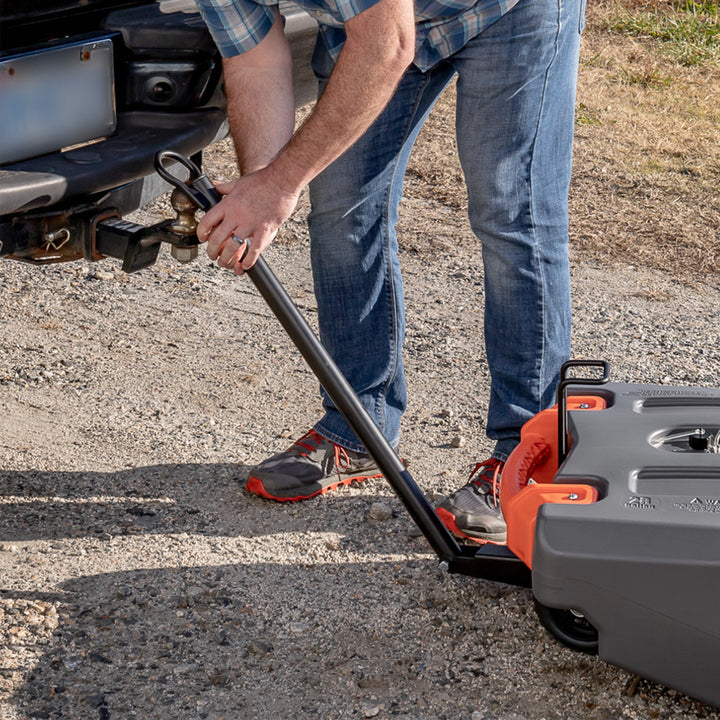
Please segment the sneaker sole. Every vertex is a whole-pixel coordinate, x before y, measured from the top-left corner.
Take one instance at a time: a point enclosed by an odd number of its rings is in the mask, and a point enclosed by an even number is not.
[[[455,516],[448,511],[442,508],[437,508],[436,513],[446,528],[454,535],[482,545],[487,543],[504,546],[507,546],[506,536],[501,538],[497,536],[493,537],[486,534],[481,534],[473,535],[459,529],[456,523]]]
[[[264,498],[281,502],[296,502],[309,499],[318,495],[324,494],[341,486],[348,486],[354,482],[361,482],[366,480],[382,478],[382,473],[365,476],[361,475],[343,479],[327,485],[309,494],[300,494],[291,496],[275,495],[265,489],[262,480],[254,476],[249,477],[245,486],[247,491]]]

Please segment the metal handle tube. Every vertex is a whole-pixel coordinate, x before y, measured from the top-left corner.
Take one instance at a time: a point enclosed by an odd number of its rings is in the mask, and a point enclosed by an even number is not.
[[[450,563],[462,554],[460,547],[441,521],[393,449],[361,403],[353,389],[308,324],[284,288],[261,256],[247,274],[263,298],[277,318],[347,422],[361,441],[416,523],[440,559]]]

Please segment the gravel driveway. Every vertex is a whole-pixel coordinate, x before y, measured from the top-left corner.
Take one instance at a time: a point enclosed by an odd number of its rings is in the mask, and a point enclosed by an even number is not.
[[[0,352],[0,719],[149,720],[312,718],[381,718],[476,720],[719,720],[720,711],[559,645],[538,625],[527,590],[445,573],[385,482],[374,482],[294,505],[267,503],[242,490],[248,467],[305,432],[320,412],[316,382],[248,281],[217,269],[203,257],[183,267],[164,254],[154,268],[126,277],[111,261],[36,268],[5,263],[0,283],[4,322]],[[482,275],[477,244],[466,231],[460,244],[411,243],[403,252],[408,310],[407,368],[411,401],[400,448],[420,486],[432,500],[457,487],[490,447],[483,435],[489,380],[482,345]],[[575,356],[608,359],[614,381],[718,386],[718,289],[704,284],[680,285],[671,275],[630,267],[605,268],[574,259]],[[315,320],[306,238],[298,218],[265,256],[311,323]],[[419,214],[436,212],[424,201],[407,200],[405,232]]]

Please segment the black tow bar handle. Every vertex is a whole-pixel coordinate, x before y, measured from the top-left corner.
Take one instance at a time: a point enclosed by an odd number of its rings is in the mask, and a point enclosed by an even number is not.
[[[217,190],[207,175],[201,173],[200,168],[186,156],[173,151],[162,151],[155,154],[154,163],[155,170],[165,181],[182,191],[200,209],[207,211],[221,200],[222,196]],[[188,171],[188,178],[184,180],[171,173],[166,167],[169,162],[178,163]]]
[[[488,557],[480,558],[476,548],[462,549],[440,520],[400,459],[374,422],[350,385],[286,291],[261,255],[253,266],[245,272],[274,314],[338,409],[369,453],[435,552],[451,571],[524,586],[529,586],[529,571],[523,563],[505,548],[488,545]],[[163,178],[186,193],[201,209],[206,210],[218,203],[221,197],[208,178],[188,159],[177,153],[165,151],[156,156],[154,164]],[[167,172],[165,164],[168,159],[179,163],[187,169],[190,176],[186,182]]]

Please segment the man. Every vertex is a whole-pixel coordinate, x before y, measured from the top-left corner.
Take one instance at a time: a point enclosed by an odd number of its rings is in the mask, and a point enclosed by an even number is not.
[[[470,225],[483,244],[486,352],[492,379],[487,434],[495,443],[491,459],[478,463],[468,482],[439,505],[438,514],[455,535],[479,542],[505,542],[505,526],[497,495],[503,462],[518,442],[521,425],[552,402],[561,364],[569,356],[570,308],[567,245],[567,198],[570,172],[579,41],[584,8],[580,0],[418,0],[415,8],[410,0],[299,0],[321,25],[313,61],[321,93],[313,112],[294,136],[291,62],[275,0],[196,0],[223,55],[230,121],[242,177],[219,188],[226,197],[202,219],[197,232],[211,259],[239,274],[250,268],[295,207],[301,189],[310,182],[311,253],[321,339],[390,443],[397,447],[406,394],[401,351],[404,333],[404,302],[394,229],[408,156],[424,119],[448,83],[457,75],[457,143],[468,189]],[[246,489],[263,497],[284,501],[305,499],[351,482],[380,476],[378,470],[326,394],[323,417],[289,449],[262,462],[250,474]]]

